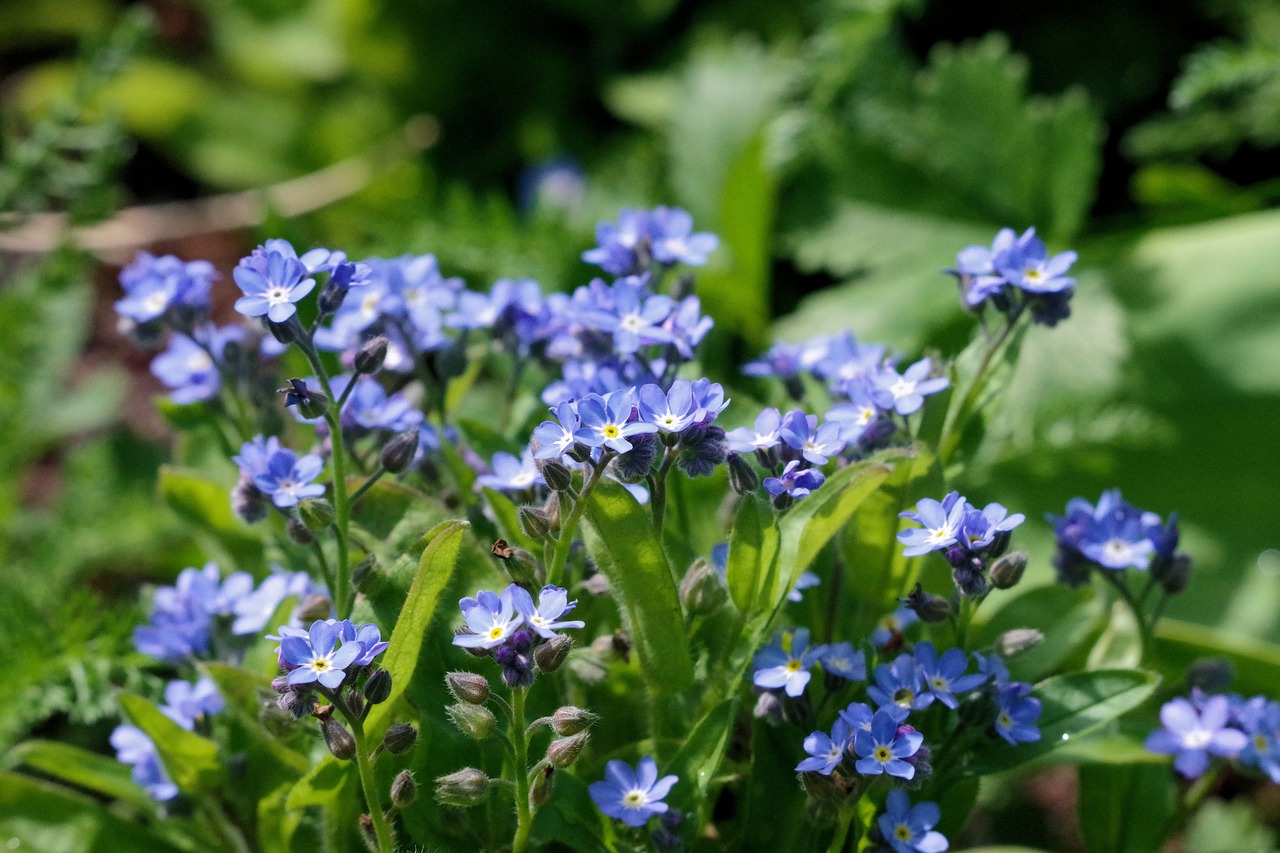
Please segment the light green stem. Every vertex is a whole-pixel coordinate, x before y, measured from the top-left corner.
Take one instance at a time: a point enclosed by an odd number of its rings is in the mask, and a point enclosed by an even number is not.
[[[389,825],[386,820],[377,794],[376,781],[368,750],[362,721],[351,714],[348,718],[356,745],[355,757],[369,815],[372,822],[380,853],[395,853]]]
[[[573,502],[573,506],[567,518],[562,522],[559,536],[553,540],[548,540],[546,565],[548,585],[562,586],[562,579],[569,552],[579,523],[587,505],[591,492],[599,478],[608,460],[603,454],[600,462],[588,466],[582,490]]]
[[[350,502],[347,494],[345,470],[346,465],[344,441],[338,409],[332,406],[323,415],[330,429],[331,447],[331,467],[334,503],[336,515],[335,533],[337,544],[336,589],[332,591],[339,620],[350,616],[354,597],[351,589],[348,532],[350,517]],[[308,342],[300,342],[300,347],[306,355],[314,370],[323,391],[330,400],[335,399],[323,364],[313,346]]]
[[[511,738],[514,748],[515,803],[517,818],[517,826],[512,845],[512,853],[523,853],[527,849],[533,817],[529,802],[528,757],[528,743],[525,730],[525,706],[526,690],[522,688],[514,688],[512,692],[512,709]]]

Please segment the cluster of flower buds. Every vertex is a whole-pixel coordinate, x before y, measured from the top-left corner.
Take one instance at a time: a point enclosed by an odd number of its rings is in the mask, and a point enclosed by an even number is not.
[[[498,593],[485,590],[458,602],[466,625],[454,636],[453,642],[480,657],[490,657],[502,667],[502,679],[510,688],[526,688],[532,684],[536,671],[553,672],[563,663],[573,645],[572,638],[555,632],[560,629],[585,627],[581,620],[562,620],[564,615],[575,607],[577,602],[568,600],[565,589],[549,585],[541,588],[536,604],[528,590],[514,583]]]
[[[1005,507],[995,502],[979,509],[968,503],[967,499],[952,491],[941,502],[927,498],[918,501],[915,510],[903,512],[899,515],[921,526],[901,531],[896,538],[905,546],[903,554],[909,558],[940,550],[951,565],[956,586],[964,596],[982,596],[992,584],[998,588],[1010,588],[1019,581],[1026,564],[1026,556],[1017,553],[1005,555],[1010,539],[1010,532],[1026,519],[1021,513],[1009,515]]]

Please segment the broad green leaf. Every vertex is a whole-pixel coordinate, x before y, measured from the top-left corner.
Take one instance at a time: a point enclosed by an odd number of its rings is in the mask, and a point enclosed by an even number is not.
[[[1140,705],[1152,695],[1160,682],[1159,675],[1139,670],[1095,670],[1057,676],[1038,683],[1032,695],[1042,702],[1042,713],[1037,723],[1041,733],[1040,741],[1010,746],[1002,741],[992,740],[982,749],[971,754],[964,768],[964,775],[983,775],[1012,768],[1045,754],[1075,738],[1079,738]]]
[[[596,853],[604,849],[615,849],[606,844],[601,832],[601,813],[590,796],[587,782],[568,772],[558,772],[555,777],[551,800],[536,813],[532,833],[535,849],[550,846],[566,845],[579,853]]]
[[[1045,756],[1043,760],[1047,764],[1090,764],[1095,765],[1110,764],[1123,765],[1146,764],[1159,765],[1167,769],[1168,759],[1147,750],[1143,742],[1152,729],[1152,722],[1137,719],[1114,721],[1092,734],[1079,738],[1074,738]]]
[[[989,647],[1006,631],[1021,628],[1033,628],[1041,631],[1045,638],[1042,643],[1008,660],[1012,678],[1024,681],[1035,681],[1043,678],[1092,636],[1101,629],[1102,614],[1094,603],[1094,592],[1091,587],[1070,588],[1057,583],[1023,591],[1005,602],[1003,593],[992,595],[978,612],[971,634],[975,648]]]
[[[213,537],[240,565],[250,566],[262,565],[263,553],[260,541],[248,532],[246,526],[236,518],[232,512],[228,487],[204,478],[199,472],[168,465],[161,467],[159,475],[159,489],[161,497],[179,516],[199,527],[201,531]]]
[[[123,693],[117,698],[121,707],[131,722],[151,738],[171,779],[184,792],[192,795],[213,792],[225,782],[225,771],[219,756],[217,745],[206,738],[183,728],[166,716],[148,700],[135,694]]]
[[[795,778],[794,766],[805,755],[794,732],[785,727],[775,727],[754,720],[751,746],[752,768],[743,785],[740,802],[741,818],[737,823],[738,836],[731,841],[730,850],[775,850],[784,851],[809,849],[799,844],[805,830],[805,821],[795,818],[804,813],[806,796]]]
[[[740,502],[730,534],[726,574],[727,585],[733,602],[741,614],[750,614],[765,589],[771,589],[777,572],[779,537],[776,513],[763,499],[755,495],[748,495]]]
[[[390,536],[397,524],[416,503],[430,501],[423,493],[401,484],[383,479],[377,482],[361,497],[352,514],[352,519],[379,540],[385,540]],[[348,494],[354,493],[366,480],[362,477],[347,477]]]
[[[1089,653],[1086,665],[1088,669],[1129,668],[1139,666],[1143,655],[1141,629],[1131,610],[1121,601],[1112,602],[1110,618],[1106,627]]]
[[[5,755],[5,765],[13,767],[22,766],[46,775],[57,780],[114,800],[118,800],[149,814],[155,811],[155,802],[132,780],[130,768],[114,759],[63,742],[33,739],[18,744]]]
[[[1223,658],[1230,662],[1235,672],[1232,690],[1247,695],[1275,692],[1276,673],[1280,672],[1280,646],[1206,627],[1171,619],[1162,619],[1156,626],[1154,639],[1155,654],[1151,657],[1172,680],[1181,678],[1192,663],[1203,658]]]
[[[1192,819],[1185,834],[1185,850],[1189,853],[1219,853],[1223,851],[1274,851],[1276,847],[1276,832],[1260,820],[1256,807],[1243,797],[1230,803],[1215,799],[1204,803]]]
[[[708,787],[713,775],[723,759],[737,711],[738,697],[731,697],[713,708],[703,716],[689,733],[670,765],[670,772],[679,776],[681,783],[680,797],[696,809],[704,809],[709,813],[710,804],[706,802]]]
[[[980,780],[976,778],[967,778],[959,781],[949,786],[938,794],[942,817],[936,829],[948,838],[954,838],[964,827],[978,799],[979,794]]]
[[[1088,850],[1098,853],[1143,853],[1161,848],[1166,821],[1172,816],[1175,808],[1176,794],[1173,776],[1168,767],[1148,764],[1128,765],[1085,764],[1079,767],[1079,798],[1078,807],[1081,830]]]
[[[41,853],[83,853],[88,850],[114,853],[175,853],[184,849],[161,838],[145,827],[125,820],[91,799],[44,781],[0,770],[0,836],[8,842],[10,849],[37,851]]]
[[[621,484],[603,479],[595,486],[589,499],[586,516],[597,538],[597,566],[608,578],[630,630],[633,647],[650,689],[656,694],[668,696],[687,688],[693,681],[693,666],[676,585],[661,544],[654,532],[650,516]]]
[[[259,801],[257,814],[259,846],[263,853],[291,853],[294,836],[303,816],[302,809],[290,809],[287,804],[292,784],[282,786],[264,797]]]

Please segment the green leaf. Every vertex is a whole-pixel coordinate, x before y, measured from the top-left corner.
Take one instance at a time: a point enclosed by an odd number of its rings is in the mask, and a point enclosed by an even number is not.
[[[49,776],[63,783],[77,787],[114,800],[118,800],[149,814],[155,811],[155,802],[132,779],[129,767],[109,757],[62,742],[33,739],[20,743],[5,755],[5,764],[13,767],[22,766]]]
[[[401,519],[417,504],[431,502],[426,495],[402,484],[382,479],[375,483],[361,498],[352,515],[352,520],[356,522],[365,530],[379,540],[387,540]],[[365,477],[347,477],[348,495],[365,483]]]
[[[251,742],[249,778],[268,781],[272,788],[303,775],[310,767],[310,762],[301,754],[287,747],[280,738],[272,734],[264,727],[258,714],[263,696],[272,694],[269,680],[228,664],[209,662],[199,667],[202,672],[212,679],[224,701],[224,713],[233,719]]]
[[[1131,610],[1121,601],[1112,602],[1111,614],[1106,627],[1089,653],[1086,665],[1088,669],[1121,668],[1131,668],[1139,665],[1143,655],[1141,629]]]
[[[225,486],[207,479],[198,472],[165,464],[159,471],[159,489],[161,497],[177,514],[209,535],[241,566],[260,566],[263,561],[262,545],[256,537],[247,532],[247,527],[234,516],[231,507],[229,490]]]
[[[83,853],[87,851],[109,851],[113,853],[173,853],[182,849],[159,837],[143,826],[126,821],[92,800],[48,783],[6,771],[0,771],[0,836],[7,840],[11,849],[37,851],[41,853]]]
[[[776,513],[763,499],[755,495],[748,495],[740,502],[729,538],[726,578],[731,598],[740,613],[750,614],[766,588],[772,589],[777,572],[779,541],[779,533]]]
[[[1175,810],[1175,784],[1169,769],[1162,765],[1108,765],[1086,764],[1079,767],[1079,799],[1078,806],[1081,830],[1088,850],[1100,853],[1144,853],[1161,848],[1166,823]]]
[[[709,810],[711,804],[706,802],[707,790],[713,775],[722,761],[736,715],[738,703],[737,697],[731,697],[708,711],[690,732],[671,763],[671,772],[677,775],[681,781],[680,797],[693,808]]]
[[[1058,583],[1027,590],[1017,589],[1015,596],[1006,601],[1003,596],[992,596],[979,612],[972,631],[974,646],[978,648],[990,647],[1005,631],[1021,628],[1035,628],[1044,634],[1044,642],[1008,660],[1011,676],[1020,681],[1035,681],[1044,677],[1058,666],[1090,637],[1100,632],[1102,615],[1094,603],[1094,590],[1087,586],[1073,590]],[[1000,609],[987,612],[993,605]]]
[[[1218,853],[1222,851],[1274,851],[1276,847],[1276,833],[1261,821],[1254,805],[1245,799],[1237,800],[1229,803],[1214,799],[1203,804],[1188,826],[1185,836],[1185,850],[1189,853]]]
[[[170,778],[185,793],[194,795],[213,792],[224,783],[224,768],[219,758],[217,745],[206,738],[183,728],[166,716],[148,700],[136,694],[122,693],[118,698],[121,707],[132,723],[151,738]]]
[[[1280,646],[1215,629],[1166,618],[1157,623],[1154,640],[1155,650],[1153,657],[1172,681],[1183,679],[1189,665],[1202,658],[1223,658],[1230,662],[1234,670],[1233,690],[1247,695],[1273,692],[1280,667]]]
[[[594,555],[599,569],[604,572],[619,600],[620,610],[628,621],[633,647],[649,687],[657,695],[669,696],[693,684],[693,668],[677,588],[661,544],[654,533],[651,518],[621,484],[603,479],[592,490],[586,515],[597,541]]]
[[[1057,676],[1036,684],[1033,695],[1042,702],[1042,713],[1037,723],[1041,732],[1041,740],[1010,747],[1002,741],[992,742],[980,751],[973,752],[964,768],[964,775],[983,775],[1009,769],[1043,755],[1075,738],[1082,737],[1140,705],[1152,695],[1160,682],[1159,675],[1139,670],[1095,670]]]
[[[965,459],[972,457],[985,434],[987,422],[996,416],[998,406],[1014,375],[1022,342],[1029,324],[1022,323],[994,351],[984,336],[977,336],[957,357],[950,367],[949,376],[951,384],[949,402],[938,445],[940,463],[947,469],[957,451],[961,451]]]

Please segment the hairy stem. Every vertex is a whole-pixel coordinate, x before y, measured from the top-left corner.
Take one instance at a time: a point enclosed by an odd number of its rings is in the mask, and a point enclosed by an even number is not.
[[[511,737],[514,747],[515,802],[517,818],[517,826],[512,845],[512,853],[524,853],[527,847],[532,825],[532,813],[529,802],[528,758],[527,741],[524,722],[526,690],[522,688],[514,688],[512,692],[512,716]]]
[[[351,588],[348,534],[351,504],[348,498],[345,479],[345,449],[338,407],[332,405],[323,415],[330,429],[331,447],[331,467],[334,503],[336,515],[335,534],[337,542],[337,563],[333,593],[338,619],[345,619],[351,614],[354,596]],[[334,399],[328,376],[321,359],[310,341],[300,341],[299,345],[311,364],[323,391],[330,400]]]

